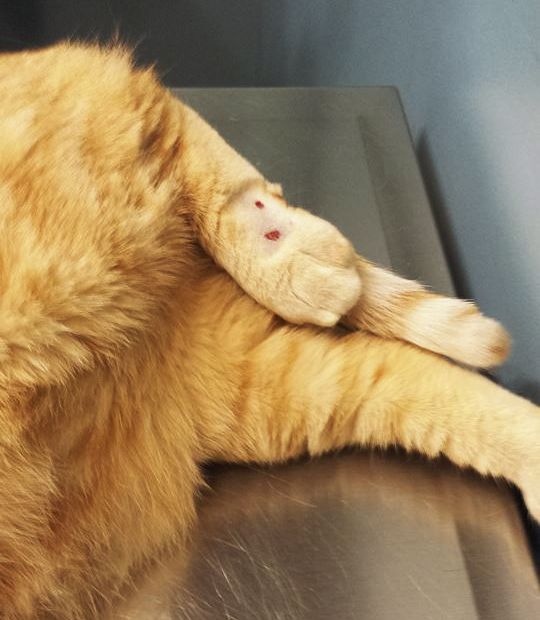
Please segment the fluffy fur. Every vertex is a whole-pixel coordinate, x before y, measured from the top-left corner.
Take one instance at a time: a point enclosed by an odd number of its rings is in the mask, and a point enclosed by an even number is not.
[[[129,577],[150,558],[184,538],[195,517],[194,499],[201,481],[200,464],[210,460],[271,463],[351,445],[402,446],[432,456],[443,454],[459,465],[511,480],[522,488],[533,515],[540,519],[540,409],[436,353],[473,366],[489,366],[503,361],[509,346],[504,330],[469,303],[439,297],[358,257],[332,225],[286,204],[277,185],[270,184],[192,111],[162,89],[151,70],[134,70],[125,51],[64,44],[44,51],[0,56],[0,608],[3,619],[98,617]],[[342,316],[352,331],[289,324],[335,325]]]

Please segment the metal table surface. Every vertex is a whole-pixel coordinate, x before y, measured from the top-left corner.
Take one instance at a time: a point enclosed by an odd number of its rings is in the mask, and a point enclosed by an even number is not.
[[[524,620],[540,618],[540,588],[519,511],[508,486],[457,469],[445,461],[430,462],[398,451],[389,453],[357,450],[275,468],[216,467],[209,470],[209,490],[201,497],[199,522],[189,547],[151,573],[144,585],[118,612],[117,618],[175,620],[185,619],[274,620],[403,620],[451,619],[462,620]],[[398,94],[393,88],[357,88],[353,89],[184,89],[175,92],[202,114],[236,148],[259,167],[269,179],[282,182],[287,198],[335,222],[363,254],[406,275],[424,281],[443,293],[452,293],[453,289],[419,173]]]

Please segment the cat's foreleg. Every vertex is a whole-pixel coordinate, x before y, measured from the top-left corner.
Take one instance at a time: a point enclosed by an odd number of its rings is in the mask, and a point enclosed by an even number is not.
[[[237,421],[217,457],[238,461],[277,462],[306,453],[315,455],[352,444],[384,447],[396,445],[434,457],[444,455],[461,467],[472,467],[482,474],[506,478],[521,487],[533,516],[540,520],[540,409],[526,400],[512,394],[485,378],[430,353],[398,341],[385,340],[361,332],[343,336],[306,328],[301,330],[281,327],[252,350],[245,363],[246,376],[231,406]]]

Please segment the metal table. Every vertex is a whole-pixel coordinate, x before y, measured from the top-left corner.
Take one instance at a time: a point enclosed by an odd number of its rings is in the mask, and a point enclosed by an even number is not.
[[[200,521],[189,550],[156,569],[135,597],[130,598],[116,617],[128,619],[193,620],[221,619],[238,620],[428,620],[524,620],[540,618],[540,588],[519,511],[509,487],[457,469],[445,461],[430,462],[410,455],[357,450],[271,469],[230,467],[208,470],[210,488],[200,500]],[[420,176],[397,91],[389,88],[322,89],[186,89],[176,92],[214,125],[229,142],[259,167],[269,179],[282,182],[287,198],[335,222],[365,256],[451,295],[453,289]]]

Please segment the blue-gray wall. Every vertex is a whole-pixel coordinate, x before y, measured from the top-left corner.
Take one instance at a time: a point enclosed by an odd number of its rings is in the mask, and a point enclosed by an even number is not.
[[[31,45],[41,45],[68,35],[108,38],[115,29],[128,41],[139,42],[137,54],[144,61],[156,61],[170,85],[327,85],[394,84],[399,86],[438,223],[461,295],[476,298],[485,311],[505,322],[515,337],[514,355],[500,374],[507,385],[540,401],[540,2],[536,0],[326,0],[163,0],[154,4],[121,0],[70,1],[66,0],[22,1],[0,4],[0,47],[15,49]]]

